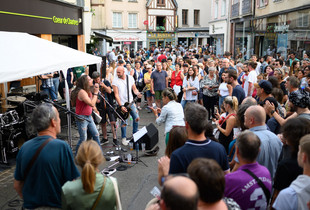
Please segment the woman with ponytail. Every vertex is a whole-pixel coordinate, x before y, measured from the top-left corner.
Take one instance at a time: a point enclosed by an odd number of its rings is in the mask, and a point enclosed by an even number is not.
[[[223,104],[226,112],[226,117],[222,122],[220,125],[218,121],[216,121],[216,125],[219,131],[220,131],[218,140],[225,148],[228,155],[228,150],[230,142],[234,139],[233,138],[234,134],[233,129],[236,125],[237,121],[236,120],[236,113],[238,109],[238,99],[234,96],[227,96],[224,100]]]
[[[98,169],[99,165],[103,163],[104,159],[100,146],[94,140],[88,140],[90,141],[85,141],[81,144],[78,152],[76,158],[76,162],[82,169],[81,176],[79,179],[65,183],[62,189],[62,209],[76,209],[74,210],[83,209],[98,209],[105,210],[116,209],[116,195],[113,182],[115,179],[111,177],[106,177],[101,174]]]
[[[165,141],[167,146],[167,144],[169,139],[169,133],[173,126],[185,126],[184,118],[184,114],[182,106],[180,103],[176,102],[177,98],[176,94],[172,88],[167,88],[163,90],[162,95],[163,106],[162,109],[158,108],[151,108],[156,118],[156,122],[159,126],[160,125],[165,122],[165,131],[166,137]]]

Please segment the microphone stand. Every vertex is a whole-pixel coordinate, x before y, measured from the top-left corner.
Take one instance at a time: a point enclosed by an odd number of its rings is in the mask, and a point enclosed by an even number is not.
[[[88,121],[89,123],[90,121],[81,117],[74,112],[73,112],[70,110],[56,103],[49,99],[44,99],[43,101],[47,103],[51,103],[53,105],[57,108],[59,108],[65,111],[66,116],[67,114],[68,124],[68,138],[70,147],[72,150],[72,140],[71,123],[71,115],[72,115],[79,120],[83,121],[84,120]]]
[[[106,103],[107,104],[108,104],[111,109],[112,107],[112,109],[124,124],[128,124],[126,122],[119,114],[114,108],[105,98],[99,90],[98,94]]]

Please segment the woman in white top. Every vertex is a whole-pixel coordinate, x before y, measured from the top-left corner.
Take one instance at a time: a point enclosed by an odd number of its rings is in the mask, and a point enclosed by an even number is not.
[[[198,96],[199,84],[199,80],[196,76],[195,72],[191,66],[188,71],[188,74],[185,78],[184,76],[183,85],[183,97],[181,103],[183,110],[187,102],[193,102],[197,101]]]
[[[164,105],[162,109],[158,108],[151,108],[156,118],[156,123],[159,125],[163,123],[165,123],[165,127],[166,141],[165,139],[166,145],[167,145],[169,137],[169,133],[173,126],[185,126],[184,118],[184,114],[182,106],[180,103],[176,102],[177,98],[176,94],[172,88],[166,88],[162,93],[162,100]]]
[[[219,109],[223,103],[224,99],[229,95],[229,90],[227,86],[227,83],[225,82],[227,73],[223,72],[225,73],[222,73],[222,81],[224,81],[220,84],[219,88],[218,92],[219,90]]]

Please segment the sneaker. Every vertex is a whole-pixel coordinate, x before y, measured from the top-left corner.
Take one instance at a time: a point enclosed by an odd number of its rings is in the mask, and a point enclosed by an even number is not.
[[[113,139],[113,144],[114,146],[118,146],[119,144],[117,139]]]
[[[142,109],[139,105],[137,108],[138,110],[142,110]]]
[[[128,143],[126,139],[126,137],[125,137],[123,138],[122,139],[122,143],[125,147],[126,145],[127,147]]]
[[[109,143],[108,139],[102,138],[101,142],[99,143],[102,145]]]

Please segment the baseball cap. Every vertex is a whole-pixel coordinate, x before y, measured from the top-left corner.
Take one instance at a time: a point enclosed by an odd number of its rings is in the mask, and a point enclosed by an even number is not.
[[[257,89],[259,87],[263,89],[264,89],[264,91],[268,94],[270,94],[272,91],[272,86],[271,82],[270,82],[266,80],[261,80],[259,83],[255,83],[254,85]]]

